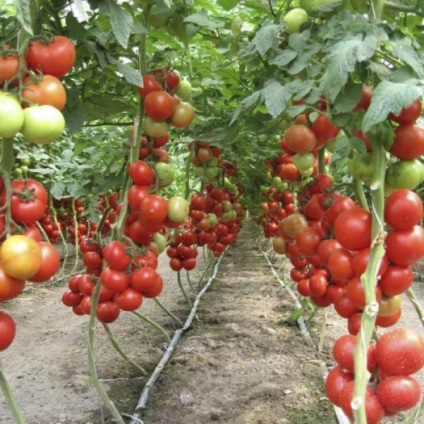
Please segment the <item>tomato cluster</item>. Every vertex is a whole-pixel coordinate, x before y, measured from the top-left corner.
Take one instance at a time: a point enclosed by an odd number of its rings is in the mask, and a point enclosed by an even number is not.
[[[191,123],[195,115],[194,107],[187,101],[182,99],[190,97],[190,93],[182,92],[179,88],[181,83],[179,73],[175,70],[165,69],[161,69],[143,76],[143,86],[138,88],[138,92],[143,100],[144,111],[146,115],[144,126],[146,134],[153,138],[157,138],[165,136],[169,131],[171,125],[177,128],[185,128]]]
[[[60,137],[65,129],[65,121],[61,112],[66,104],[66,91],[60,79],[73,68],[76,57],[76,50],[71,40],[63,36],[53,36],[47,40],[41,39],[30,42],[21,57],[8,46],[3,46],[0,58],[0,83],[5,91],[0,92],[0,138],[13,138],[18,131],[30,142],[38,144],[48,144]],[[14,90],[17,85],[21,88],[16,96],[7,90]]]
[[[1,236],[0,255],[0,303],[17,297],[23,290],[27,281],[34,283],[46,282],[56,273],[60,266],[60,256],[56,248],[51,244],[42,240],[42,236],[36,225],[37,221],[42,218],[47,206],[48,196],[44,186],[36,180],[27,179],[25,180],[14,180],[10,182],[10,186],[1,188],[0,199],[1,212],[0,217],[0,232]],[[6,349],[13,341],[15,334],[15,325],[13,319],[5,312],[0,312],[0,350]]]
[[[79,245],[83,255],[83,261],[86,267],[86,273],[73,276],[68,283],[68,289],[62,296],[62,301],[64,305],[71,307],[76,315],[91,314],[92,298],[96,284],[100,284],[99,300],[96,310],[96,316],[99,321],[106,323],[111,323],[119,317],[120,311],[132,311],[138,309],[142,304],[143,298],[152,298],[158,296],[163,288],[163,280],[156,270],[158,265],[157,256],[151,251],[147,251],[143,254],[139,249],[135,249],[127,242],[122,242],[115,240],[109,242],[102,248],[94,241],[85,240]]]
[[[188,147],[192,152],[192,162],[194,174],[205,179],[205,180],[210,181],[217,177],[220,168],[222,167],[223,163],[221,159],[221,149],[212,145],[206,141],[196,141],[189,144]]]

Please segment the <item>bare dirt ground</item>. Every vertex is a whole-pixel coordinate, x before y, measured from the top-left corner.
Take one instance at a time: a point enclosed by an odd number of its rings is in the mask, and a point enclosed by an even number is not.
[[[249,224],[242,232],[238,242],[227,251],[221,263],[217,278],[202,299],[192,328],[184,334],[170,361],[159,378],[140,417],[144,424],[199,424],[216,422],[238,424],[281,424],[336,423],[335,414],[323,391],[322,359],[331,366],[331,346],[335,338],[346,332],[346,323],[328,310],[327,333],[322,358],[309,346],[290,316],[294,308],[293,301],[277,283],[253,238],[252,228]],[[9,349],[0,353],[0,361],[26,422],[30,424],[96,424],[112,422],[90,381],[87,356],[87,337],[88,317],[78,317],[61,304],[61,296],[66,286],[62,284],[40,286],[1,306],[12,314],[18,325],[17,337]],[[111,346],[103,329],[99,324],[96,328],[95,345],[96,364],[102,383],[125,418],[133,414],[140,394],[148,378],[122,360]],[[164,336],[130,313],[123,313],[110,328],[126,353],[150,373],[156,366],[164,350]],[[184,322],[190,309],[178,287],[175,275],[168,267],[166,257],[162,257],[159,270],[165,281],[165,289],[158,299]],[[161,324],[172,334],[179,326],[150,299],[145,299],[141,311]],[[420,323],[409,303],[405,301],[402,323],[419,327]],[[0,393],[0,424],[14,423],[4,399]],[[314,340],[318,340],[320,313],[310,331]],[[196,288],[199,277],[195,271],[191,278]],[[416,284],[421,299],[424,295],[420,285]],[[206,267],[202,262],[200,270]]]

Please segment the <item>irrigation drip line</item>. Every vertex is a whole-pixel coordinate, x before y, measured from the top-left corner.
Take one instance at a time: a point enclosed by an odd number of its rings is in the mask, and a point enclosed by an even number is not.
[[[258,240],[257,243],[274,276],[279,284],[292,298],[297,309],[298,308],[303,308],[297,296],[293,291],[279,276],[268,256],[267,252],[263,250]],[[296,321],[302,334],[305,338],[309,345],[318,353],[318,349],[311,336],[303,317],[301,317]],[[336,417],[339,424],[350,424],[350,420],[348,418],[341,409],[335,405],[333,405]],[[328,374],[328,369],[325,363],[320,359],[320,366],[324,382]]]
[[[213,272],[205,285],[197,295],[194,301],[190,312],[182,328],[176,330],[167,348],[155,369],[146,383],[142,391],[134,412],[131,418],[130,424],[139,424],[142,422],[140,418],[141,410],[146,407],[146,405],[150,392],[161,372],[164,368],[170,358],[182,335],[187,329],[189,329],[195,317],[198,306],[201,298],[208,289],[216,277],[220,263],[224,255],[222,255],[215,264]]]

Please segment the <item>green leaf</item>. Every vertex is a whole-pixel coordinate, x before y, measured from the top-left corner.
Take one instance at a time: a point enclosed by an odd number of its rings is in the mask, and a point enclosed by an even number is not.
[[[290,97],[290,93],[286,87],[282,85],[276,80],[270,80],[266,82],[265,86],[262,90],[262,95],[269,113],[274,118],[278,117],[286,108],[288,104]]]
[[[261,90],[258,90],[243,100],[233,114],[232,118],[229,125],[231,126],[237,119],[240,115],[243,110],[246,109],[250,108],[257,104],[261,97]]]
[[[16,7],[17,11],[17,18],[22,27],[29,35],[33,35],[33,32],[31,22],[31,15],[30,0],[14,0],[14,3]]]
[[[342,112],[348,112],[353,110],[358,103],[361,97],[362,89],[362,84],[356,84],[350,81],[343,88],[343,89],[336,98],[334,106],[337,111]]]
[[[63,182],[59,181],[58,182],[54,182],[50,188],[49,193],[56,199],[61,199],[63,196],[65,192],[65,185]]]
[[[74,107],[70,108],[66,107],[63,113],[68,131],[72,134],[78,132],[82,127],[84,123],[87,116],[83,108],[79,105],[75,105]]]
[[[375,87],[369,108],[365,114],[362,125],[362,131],[367,134],[372,127],[384,121],[390,112],[396,115],[400,113],[402,109],[408,107],[418,98],[422,96],[422,89],[418,86],[406,83],[397,83],[389,81],[382,81]]]
[[[350,74],[355,70],[356,64],[371,58],[374,54],[377,47],[377,39],[372,35],[362,38],[362,36],[347,38],[337,43],[331,47],[331,52],[329,53],[328,60],[325,64],[325,72],[322,79],[320,87],[322,91],[326,93],[330,101],[334,101],[342,88],[346,83]]]
[[[105,4],[102,10],[107,15],[110,17],[113,32],[118,42],[124,49],[128,47],[129,36],[130,37],[133,24],[133,18],[130,13],[129,13],[115,2],[112,0],[106,0]]]
[[[297,321],[306,314],[303,308],[302,307],[293,311],[290,315],[289,320],[293,321]]]
[[[288,64],[294,59],[295,59],[298,54],[296,51],[292,50],[283,50],[282,53],[275,57],[271,59],[270,59],[269,63],[280,67],[284,67]]]
[[[217,4],[223,8],[223,9],[228,11],[234,8],[239,2],[239,0],[218,0]]]
[[[281,29],[281,25],[270,24],[261,28],[255,35],[251,43],[250,48],[258,52],[262,56],[266,54],[269,49],[276,45],[277,38]]]
[[[424,70],[421,57],[421,54],[416,51],[412,46],[408,45],[400,45],[398,46],[393,46],[393,55],[403,61],[412,68],[420,78],[424,78]]]
[[[72,4],[75,8],[76,9],[74,13],[77,15],[78,19],[80,22],[87,21],[88,19],[88,17],[81,0],[73,0]]]
[[[122,74],[124,78],[128,83],[133,84],[137,86],[142,86],[143,82],[142,76],[139,70],[135,69],[129,65],[118,61],[117,65],[118,71]]]
[[[212,20],[210,16],[208,15],[206,11],[202,11],[195,14],[186,17],[184,20],[185,23],[191,23],[197,25],[197,26],[205,28],[211,31],[213,31],[224,26],[224,22],[216,20]]]
[[[361,153],[365,153],[367,152],[365,144],[362,140],[356,137],[351,137],[350,142],[353,149]]]

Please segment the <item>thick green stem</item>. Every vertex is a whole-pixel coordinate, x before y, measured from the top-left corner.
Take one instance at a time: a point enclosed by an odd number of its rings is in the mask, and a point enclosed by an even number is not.
[[[20,412],[15,401],[10,387],[3,372],[1,365],[0,366],[0,386],[2,390],[13,417],[16,424],[25,424],[25,421]]]
[[[105,330],[111,342],[111,343],[119,355],[126,361],[134,367],[138,369],[143,375],[147,375],[147,371],[142,367],[127,356],[125,353],[121,348],[119,344],[113,336],[113,335],[109,327],[106,323],[102,323]]]
[[[358,334],[358,341],[355,350],[354,358],[355,368],[355,377],[354,398],[352,404],[355,423],[360,424],[367,424],[365,409],[365,395],[366,389],[369,379],[369,373],[367,370],[367,353],[374,330],[379,307],[375,295],[375,287],[377,283],[377,277],[380,264],[385,252],[384,245],[384,185],[386,166],[387,164],[386,153],[379,140],[372,139],[373,151],[375,155],[375,162],[376,166],[373,181],[371,185],[372,195],[372,242],[369,263],[364,273],[361,277],[361,281],[364,287],[365,293],[366,306],[362,315],[361,328]]]
[[[324,148],[320,148],[322,149],[318,150],[318,172],[320,173],[324,173],[326,172],[325,157],[325,150]]]
[[[101,384],[98,375],[95,363],[94,350],[94,336],[96,316],[96,311],[99,299],[101,283],[98,282],[92,296],[92,301],[88,332],[88,358],[91,380],[104,404],[110,412],[117,424],[125,424],[125,422],[114,404]]]
[[[385,4],[385,1],[383,0],[372,0],[371,3],[372,10],[374,18],[378,20],[382,18],[383,13]]]
[[[13,140],[14,139],[3,139],[1,142],[1,162],[0,169],[1,171],[9,174],[10,175],[12,171],[14,161]]]
[[[132,311],[132,313],[141,319],[148,323],[156,329],[163,333],[166,338],[169,344],[171,341],[171,339],[168,332],[159,324],[155,321],[140,313],[136,311]]]

